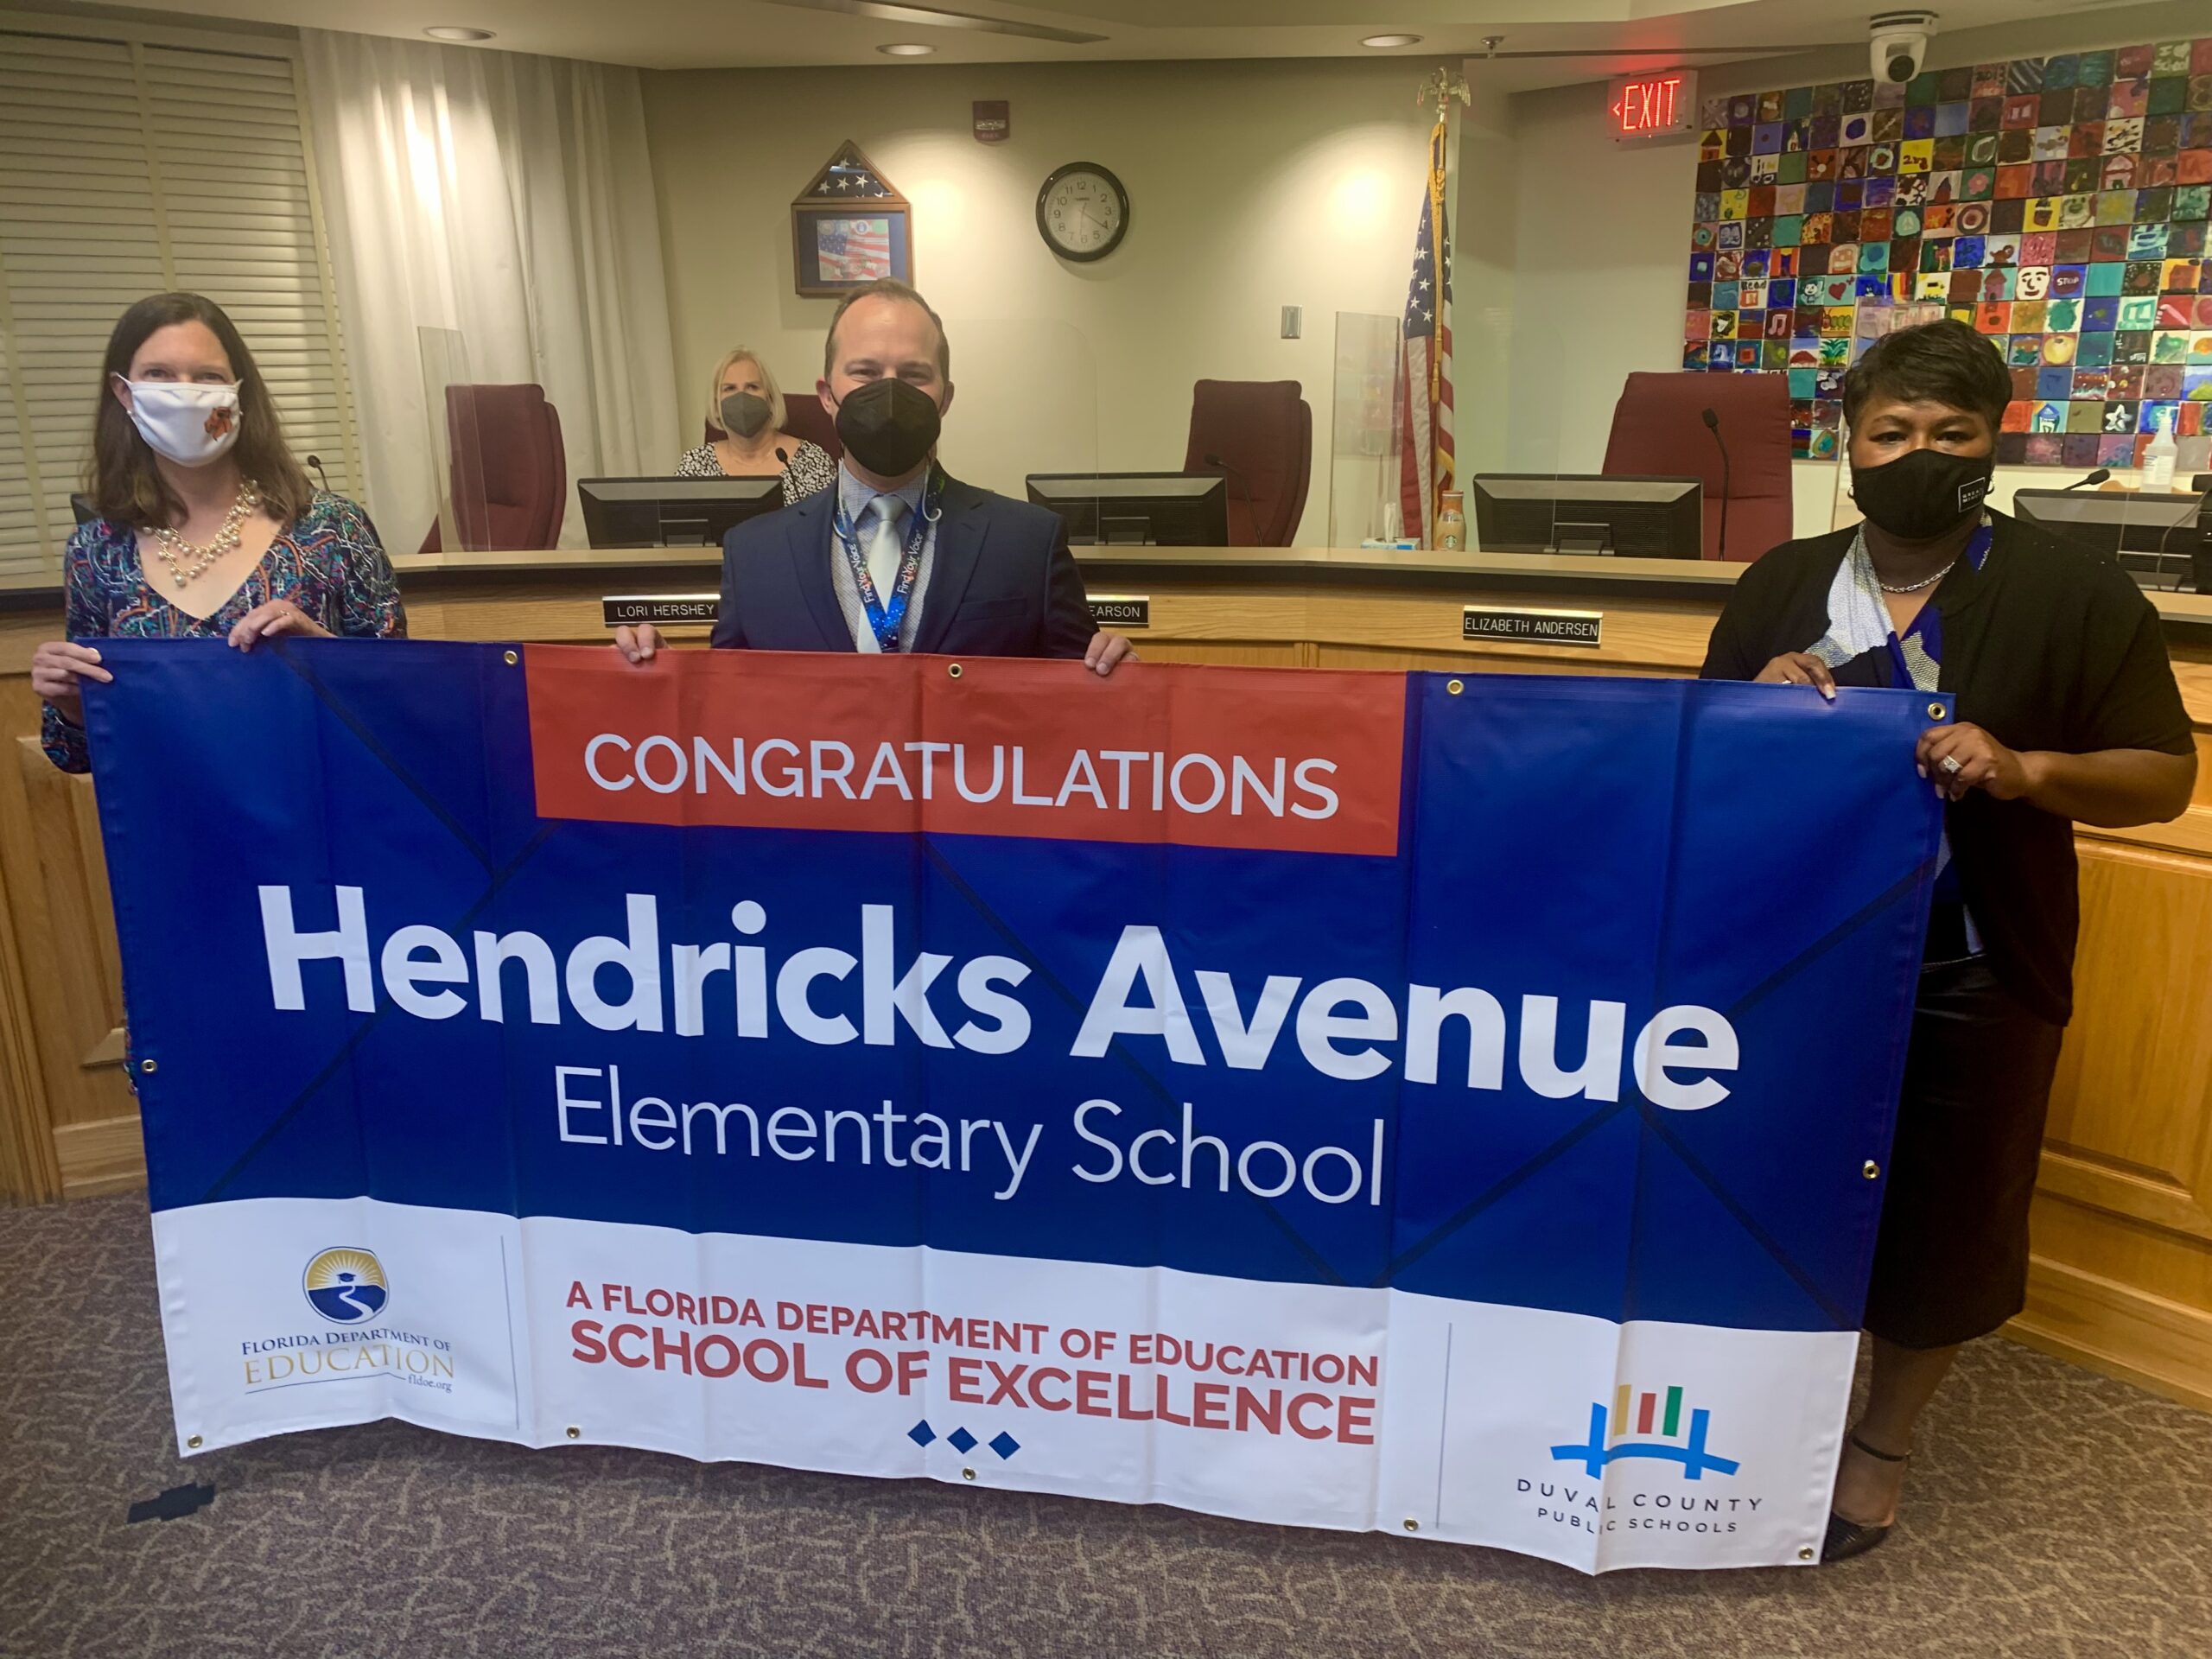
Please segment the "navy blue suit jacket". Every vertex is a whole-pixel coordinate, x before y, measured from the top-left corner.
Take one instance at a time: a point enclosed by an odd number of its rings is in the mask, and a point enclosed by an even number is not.
[[[914,652],[1033,658],[1082,658],[1096,629],[1058,514],[948,479],[944,484],[920,619],[911,648]],[[713,646],[772,651],[851,652],[855,650],[833,588],[831,558],[840,556],[830,525],[838,493],[833,486],[784,509],[740,523],[725,537],[722,590]]]

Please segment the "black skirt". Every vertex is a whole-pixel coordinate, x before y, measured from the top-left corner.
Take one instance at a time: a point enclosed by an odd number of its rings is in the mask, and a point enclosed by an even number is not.
[[[1993,1332],[2023,1308],[2027,1270],[2029,1214],[2063,1028],[2037,1016],[1999,984],[1982,957],[1927,964],[1922,970],[1865,1319],[1871,1333],[1906,1348],[1945,1347]]]

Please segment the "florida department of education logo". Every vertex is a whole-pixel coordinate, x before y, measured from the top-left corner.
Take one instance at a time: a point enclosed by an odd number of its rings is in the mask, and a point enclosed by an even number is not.
[[[1717,1456],[1707,1450],[1711,1414],[1707,1408],[1693,1408],[1683,1422],[1683,1388],[1670,1385],[1662,1395],[1649,1390],[1636,1397],[1637,1408],[1631,1417],[1631,1389],[1625,1382],[1618,1387],[1610,1415],[1604,1402],[1591,1404],[1587,1442],[1555,1445],[1551,1449],[1554,1460],[1580,1463],[1592,1478],[1601,1477],[1607,1465],[1618,1459],[1651,1459],[1681,1463],[1686,1480],[1699,1480],[1707,1472],[1732,1476],[1740,1469],[1738,1461]]]
[[[303,1278],[304,1295],[319,1315],[335,1324],[350,1325],[365,1323],[383,1312],[389,1300],[389,1287],[378,1257],[370,1250],[357,1247],[336,1247],[322,1250],[308,1262]]]

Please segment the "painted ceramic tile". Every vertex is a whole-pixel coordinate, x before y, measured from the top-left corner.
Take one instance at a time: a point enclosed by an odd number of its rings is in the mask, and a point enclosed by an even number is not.
[[[1999,454],[2008,465],[2118,464],[2146,441],[2145,411],[2172,410],[2196,431],[2212,413],[2212,265],[2205,259],[2212,207],[2212,37],[1929,71],[1904,85],[1863,79],[1708,99],[1700,107],[1683,334],[1686,367],[1789,374],[1793,454],[1834,454],[1838,438],[1841,373],[1851,359],[1856,307],[1891,297],[1935,301],[1986,338],[2015,378]]]

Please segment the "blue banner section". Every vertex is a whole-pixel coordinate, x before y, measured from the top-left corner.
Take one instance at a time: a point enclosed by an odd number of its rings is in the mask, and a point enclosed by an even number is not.
[[[1911,765],[1926,696],[1621,679],[1408,675],[1396,857],[1034,839],[613,823],[537,817],[525,675],[501,646],[310,642],[235,653],[217,644],[103,641],[116,681],[86,699],[132,1034],[156,1209],[269,1196],[341,1197],[733,1232],[1175,1268],[1271,1281],[1375,1287],[1598,1315],[1781,1330],[1858,1325],[1886,1157],[1939,832],[1939,806]]]

